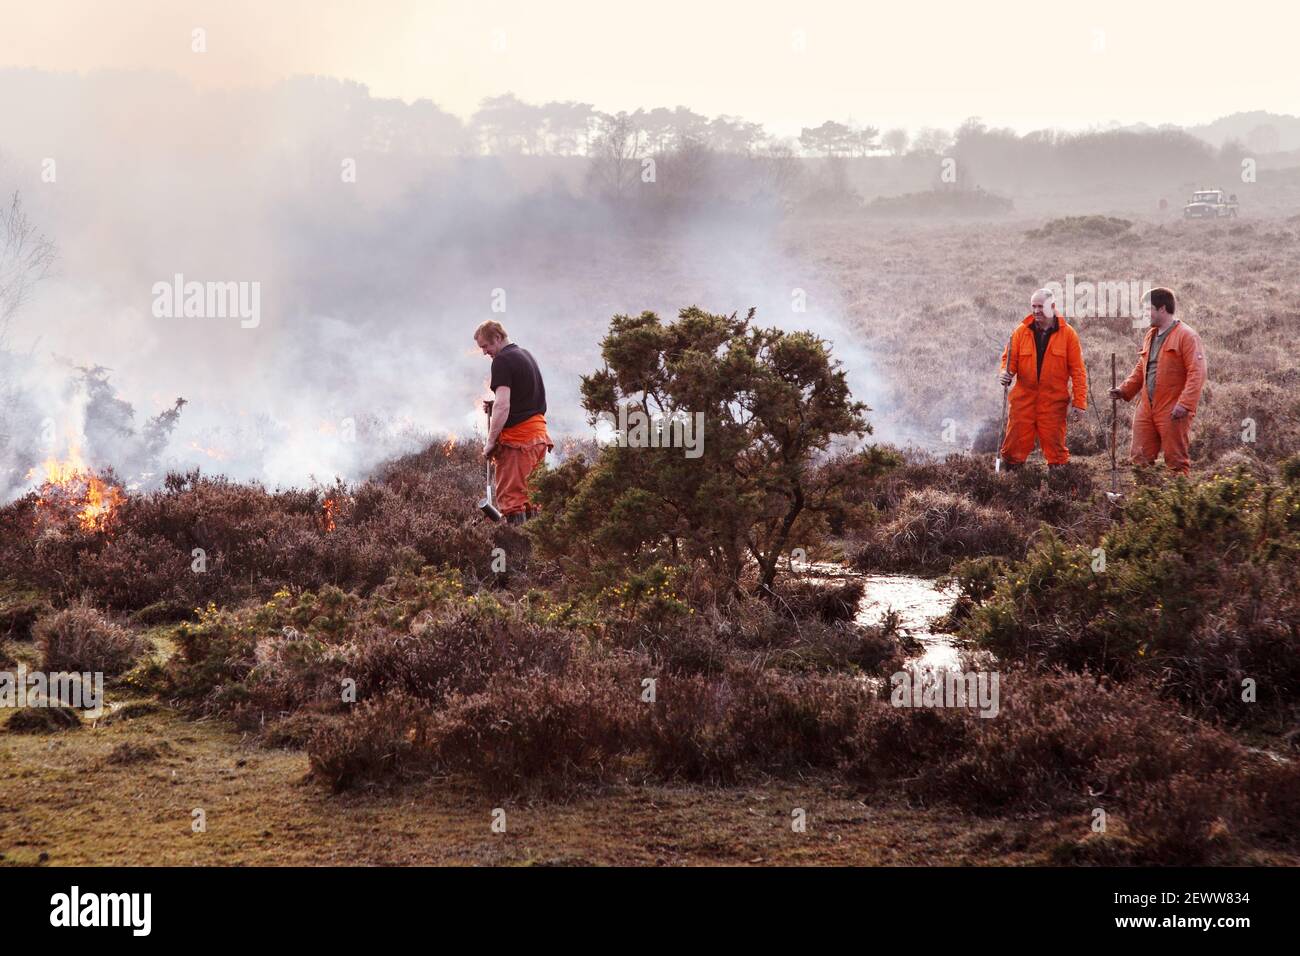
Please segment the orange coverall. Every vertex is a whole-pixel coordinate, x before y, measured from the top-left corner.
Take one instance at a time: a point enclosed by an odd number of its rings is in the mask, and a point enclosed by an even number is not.
[[[1169,332],[1157,361],[1154,399],[1148,397],[1146,386],[1146,368],[1151,345],[1157,333],[1153,327],[1148,330],[1133,371],[1119,387],[1120,394],[1127,401],[1140,394],[1132,426],[1131,459],[1136,465],[1151,465],[1163,451],[1166,468],[1187,475],[1190,465],[1188,450],[1191,426],[1206,377],[1206,359],[1199,335],[1180,320]],[[1189,412],[1184,418],[1175,420],[1171,416],[1176,404],[1182,404]]]
[[[1036,343],[1033,329],[1034,317],[1030,313],[1013,332],[1008,350],[1004,350],[999,367],[1015,375],[1015,383],[1010,392],[1010,410],[1007,427],[1000,453],[1003,460],[1012,464],[1022,464],[1034,450],[1036,440],[1041,446],[1043,455],[1049,465],[1064,464],[1070,459],[1066,444],[1067,412],[1073,392],[1073,404],[1080,409],[1087,408],[1087,379],[1078,336],[1063,316],[1057,316],[1058,328],[1049,340],[1043,360],[1041,378],[1038,372]]]
[[[535,511],[529,500],[528,479],[553,447],[547,431],[544,415],[538,414],[501,431],[494,457],[496,468],[496,480],[494,488],[497,506],[504,516]]]

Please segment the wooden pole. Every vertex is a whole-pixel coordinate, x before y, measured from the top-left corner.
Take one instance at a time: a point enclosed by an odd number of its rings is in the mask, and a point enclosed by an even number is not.
[[[1001,450],[1006,438],[1007,418],[1007,410],[1009,391],[1009,386],[1004,386],[1004,391],[998,441],[998,448],[995,458],[995,473],[1000,473],[1002,469],[1002,461]],[[1014,340],[1014,330],[1008,343],[1004,368],[1005,372],[1011,372],[1011,347]]]
[[[1118,479],[1116,449],[1117,439],[1117,399],[1112,396],[1111,435],[1110,443],[1111,465],[1111,493],[1118,493]],[[1116,388],[1116,354],[1112,352],[1111,357],[1111,389]]]

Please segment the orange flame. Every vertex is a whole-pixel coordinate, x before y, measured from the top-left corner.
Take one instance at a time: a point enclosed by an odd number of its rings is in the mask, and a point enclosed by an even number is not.
[[[115,509],[126,500],[119,488],[100,479],[87,467],[77,446],[72,445],[65,460],[50,458],[28,473],[28,479],[35,479],[43,473],[42,483],[37,503],[38,510],[47,515],[61,515],[66,519],[73,516],[83,530],[89,532],[102,532],[108,530],[109,521]]]
[[[219,449],[206,447],[199,445],[197,441],[190,441],[190,447],[206,455],[211,458],[219,461],[224,460],[228,457],[227,454]]]
[[[335,517],[337,510],[337,502],[333,497],[327,497],[324,502],[323,524],[325,532],[328,533],[335,531],[336,526]]]
[[[108,521],[114,509],[126,500],[117,487],[107,484],[93,476],[88,476],[87,488],[85,498],[86,504],[76,516],[84,531],[106,531]]]

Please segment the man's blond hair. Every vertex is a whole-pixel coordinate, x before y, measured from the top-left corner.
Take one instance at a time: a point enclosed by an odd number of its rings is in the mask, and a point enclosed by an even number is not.
[[[474,333],[474,338],[476,342],[481,340],[490,341],[504,340],[508,337],[507,333],[502,324],[495,320],[488,320],[481,323],[476,329]]]

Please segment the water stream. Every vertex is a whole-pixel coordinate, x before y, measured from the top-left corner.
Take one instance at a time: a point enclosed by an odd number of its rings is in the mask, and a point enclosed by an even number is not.
[[[935,579],[899,574],[863,574],[847,570],[841,565],[824,562],[806,562],[793,565],[796,572],[813,579],[856,579],[864,583],[864,593],[857,607],[855,621],[862,625],[876,625],[890,608],[900,616],[902,629],[921,644],[923,650],[909,662],[928,668],[957,668],[959,654],[954,635],[933,629],[932,620],[945,615],[952,607],[958,595],[954,586],[941,586]]]

